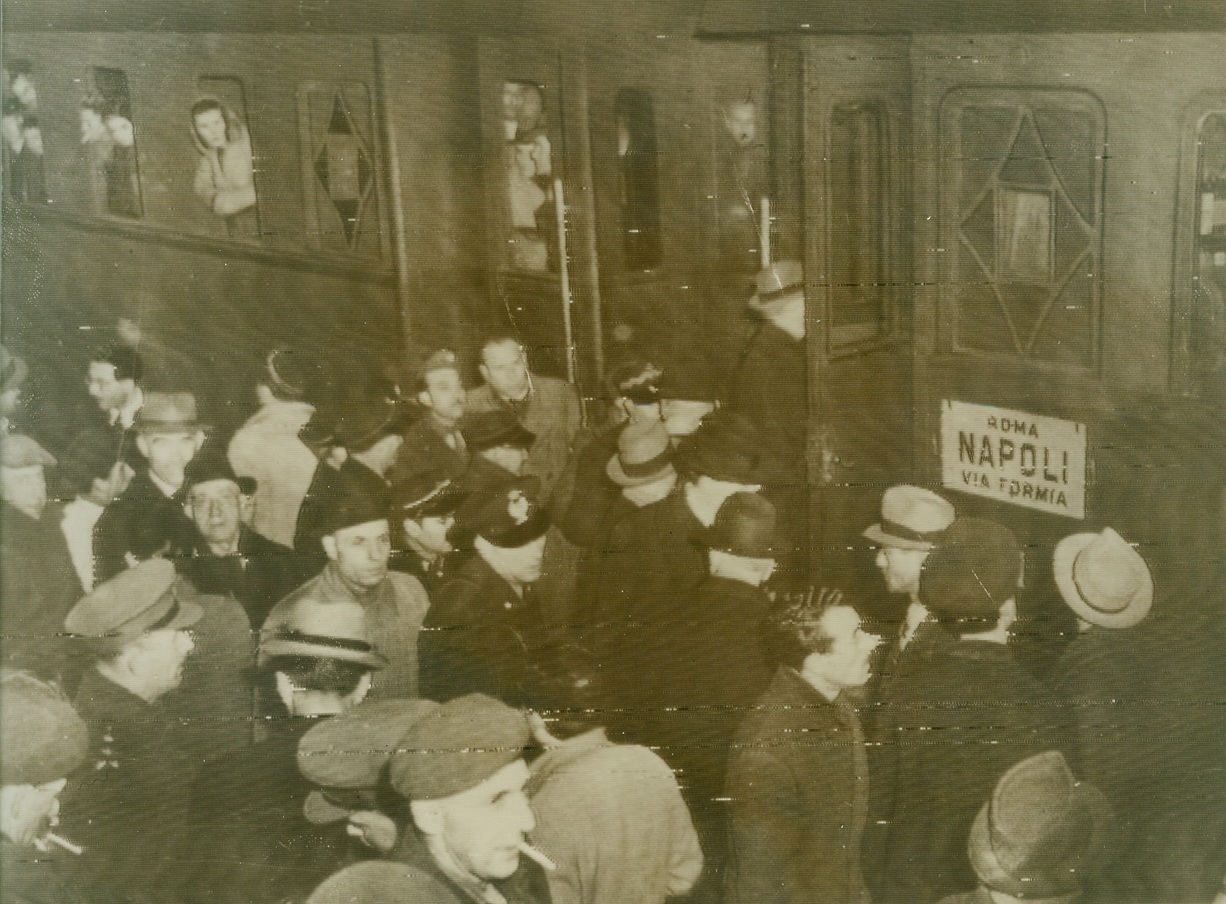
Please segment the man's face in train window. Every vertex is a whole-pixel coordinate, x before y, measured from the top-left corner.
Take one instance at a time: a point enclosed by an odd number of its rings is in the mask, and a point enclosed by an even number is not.
[[[916,595],[918,591],[921,572],[929,551],[908,549],[890,546],[883,546],[877,551],[876,564],[882,574],[890,593]]]
[[[518,342],[508,341],[487,346],[482,353],[482,362],[480,369],[483,377],[491,386],[499,396],[509,399],[521,399],[529,392],[529,379],[528,366],[525,352]]]
[[[748,147],[754,143],[756,136],[756,108],[754,103],[750,102],[730,104],[724,111],[724,120],[725,128],[735,144],[740,147]]]
[[[221,110],[212,107],[199,113],[193,118],[197,134],[205,147],[213,149],[224,149],[227,143],[226,123]]]

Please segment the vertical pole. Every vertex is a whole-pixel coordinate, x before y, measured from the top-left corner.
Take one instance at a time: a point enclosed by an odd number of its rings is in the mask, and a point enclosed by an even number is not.
[[[760,250],[760,265],[763,270],[767,269],[771,263],[771,259],[770,198],[765,196],[760,199],[759,216]]]
[[[556,222],[558,234],[560,285],[566,360],[567,380],[573,384],[576,380],[576,368],[571,306],[572,298],[570,282],[565,215],[565,204],[563,182],[561,178],[555,178],[553,184]]]
[[[375,91],[377,120],[383,142],[388,202],[392,220],[392,235],[395,266],[397,300],[401,316],[402,352],[411,343],[412,328],[411,296],[413,287],[402,193],[402,181],[396,133],[391,121],[390,100],[391,95],[381,47],[382,39],[375,37],[373,41],[373,56],[376,75]]]

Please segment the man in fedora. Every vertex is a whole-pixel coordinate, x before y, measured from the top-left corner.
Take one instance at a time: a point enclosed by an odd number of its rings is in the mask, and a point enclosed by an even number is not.
[[[625,731],[637,742],[650,743],[642,733],[656,721],[652,714],[627,704],[645,694],[658,701],[659,686],[644,683],[645,676],[632,663],[638,662],[644,645],[658,644],[665,626],[686,604],[693,589],[707,576],[707,556],[702,542],[704,529],[711,527],[723,502],[737,492],[758,492],[757,441],[751,424],[736,415],[723,414],[708,420],[694,438],[693,446],[679,463],[687,475],[666,498],[629,513],[612,528],[595,583],[598,590],[590,615],[590,643],[599,663],[610,672],[609,691],[626,709],[616,727]]]
[[[68,677],[72,669],[68,650],[60,637],[63,619],[82,594],[82,588],[57,519],[48,508],[46,470],[56,465],[56,459],[30,437],[12,433],[0,435],[0,560],[0,614],[4,626],[3,664],[28,669],[46,678]]]
[[[502,408],[467,415],[463,421],[462,432],[471,455],[467,467],[459,480],[460,487],[470,493],[494,488],[523,475],[535,437],[534,433],[525,428],[513,412]]]
[[[722,802],[728,753],[739,723],[770,684],[774,671],[773,659],[766,646],[765,625],[771,603],[762,587],[777,567],[775,546],[776,515],[773,504],[755,493],[735,493],[723,503],[712,526],[703,535],[710,572],[666,625],[659,626],[658,642],[645,648],[637,668],[658,675],[661,697],[647,705],[662,712],[654,739],[681,781],[702,842],[710,874],[718,873],[724,860],[726,811]]]
[[[305,895],[324,877],[344,865],[347,846],[335,832],[322,832],[302,815],[303,802],[313,787],[298,769],[297,751],[303,736],[321,720],[343,713],[361,703],[370,689],[373,674],[387,666],[387,660],[374,649],[365,609],[354,601],[327,603],[308,596],[297,599],[280,626],[260,640],[261,674],[272,685],[283,708],[280,716],[267,721],[268,736],[249,748],[218,759],[202,770],[196,782],[191,810],[192,823],[184,850],[192,865],[185,870],[181,888],[187,901],[209,902],[225,900],[270,904]]]
[[[194,543],[176,561],[177,569],[202,593],[233,597],[243,608],[250,627],[257,628],[262,625],[274,604],[308,579],[307,564],[291,550],[256,532],[251,526],[258,507],[259,488],[254,478],[237,476],[223,450],[214,446],[203,449],[186,468],[185,507],[195,529]]]
[[[1054,551],[1053,570],[1059,593],[1077,620],[1078,632],[1053,671],[1053,685],[1058,697],[1067,707],[1066,753],[1077,774],[1107,795],[1119,822],[1117,882],[1135,881],[1136,860],[1130,853],[1137,849],[1149,816],[1161,807],[1160,795],[1154,793],[1166,769],[1153,738],[1154,713],[1145,711],[1152,696],[1153,655],[1138,628],[1150,612],[1155,588],[1148,566],[1138,551],[1114,530],[1108,527],[1100,533],[1081,532],[1062,539]]]
[[[518,338],[504,333],[488,337],[481,346],[479,371],[486,384],[468,393],[467,410],[470,414],[502,409],[512,413],[533,437],[523,474],[541,479],[542,499],[548,499],[566,467],[582,428],[582,411],[575,387],[563,380],[530,372],[526,351]]]
[[[431,354],[419,367],[414,377],[415,399],[425,412],[404,432],[404,443],[391,478],[393,483],[405,482],[423,472],[441,471],[452,480],[459,479],[467,468],[470,452],[460,426],[464,414],[467,395],[457,355],[449,349],[440,349]]]
[[[820,901],[832,904],[862,904],[870,899],[861,871],[860,842],[867,815],[869,775],[865,740],[851,695],[869,680],[872,653],[881,639],[865,631],[856,609],[842,603],[841,593],[824,591],[815,598],[807,595],[781,610],[772,620],[771,642],[780,664],[769,687],[750,710],[736,736],[728,768],[726,793],[729,803],[729,856],[724,884],[728,904],[797,904]]]
[[[342,473],[333,486],[324,509],[322,546],[328,559],[323,571],[275,605],[263,625],[261,637],[275,635],[283,626],[286,619],[304,599],[315,599],[331,604],[358,603],[366,612],[375,649],[388,660],[388,667],[379,671],[373,678],[372,699],[418,695],[418,635],[430,601],[420,581],[408,574],[388,571],[391,548],[389,512],[390,503],[386,490],[376,485],[369,492],[364,486],[351,484]]]
[[[991,792],[995,777],[1029,755],[1059,746],[1045,690],[1013,659],[1007,644],[1017,613],[1016,598],[1022,566],[1021,546],[1010,530],[987,519],[965,518],[954,523],[943,546],[932,552],[923,568],[919,597],[951,639],[918,658],[898,693],[897,787],[889,833],[881,898],[888,902],[928,903],[973,886],[975,880],[965,853],[965,840],[976,812]]]
[[[195,529],[183,510],[183,490],[186,468],[205,442],[205,426],[199,421],[195,396],[185,392],[149,392],[134,419],[135,444],[144,459],[144,463],[121,496],[111,503],[100,517],[95,528],[96,579],[100,581],[108,580],[133,564],[167,552],[174,554],[189,547]]]
[[[333,467],[327,460],[320,460],[298,515],[294,541],[294,550],[323,564],[322,538],[328,532],[329,508],[336,499],[355,493],[372,497],[386,496],[390,488],[389,476],[402,446],[403,413],[397,403],[387,398],[366,396],[347,402],[341,407],[332,427],[335,445],[346,451],[338,467]]]
[[[282,546],[292,546],[299,511],[315,472],[317,459],[299,436],[316,409],[306,399],[310,387],[309,371],[296,353],[286,348],[274,348],[265,356],[263,377],[255,386],[260,408],[235,433],[228,446],[228,458],[237,474],[255,481],[255,507],[251,525],[256,533]]]
[[[67,779],[85,759],[88,746],[88,729],[77,713],[55,686],[44,683],[28,672],[3,670],[0,677],[0,758],[0,873],[3,877],[5,899],[26,904],[77,904],[84,901],[70,885],[70,854],[50,839],[50,833],[59,831],[60,794],[65,790]]]
[[[874,780],[871,787],[870,818],[863,840],[865,875],[874,886],[883,871],[897,778],[900,720],[906,715],[899,707],[899,692],[908,685],[908,673],[930,650],[949,640],[946,632],[938,626],[919,596],[920,578],[925,561],[940,544],[955,519],[955,507],[944,498],[925,488],[905,484],[889,487],[882,496],[881,520],[862,532],[875,550],[875,563],[892,598],[905,597],[906,610],[900,619],[891,610],[887,623],[901,622],[878,652],[873,677],[864,691],[869,704],[864,717],[865,728],[874,743],[869,749]],[[884,606],[877,606],[874,614],[887,611]]]
[[[945,897],[939,904],[1016,904],[1034,902],[1050,904],[1073,904],[1081,900],[1108,859],[1114,836],[1114,821],[1109,801],[1092,783],[1077,781],[1061,753],[1047,750],[1017,763],[1001,776],[987,802],[980,808],[969,833],[968,856],[979,884],[974,890]]]
[[[470,693],[485,693],[516,706],[533,704],[539,686],[538,662],[544,635],[540,607],[532,588],[540,578],[549,521],[547,512],[536,502],[537,481],[527,478],[470,496],[457,514],[457,530],[471,533],[474,552],[456,574],[441,587],[426,616],[420,640],[423,697],[444,701]]]
[[[762,321],[744,348],[729,390],[729,407],[750,420],[761,439],[764,492],[779,510],[781,551],[787,571],[795,571],[802,563],[807,532],[806,499],[806,451],[808,420],[808,387],[806,349],[805,281],[802,264],[793,260],[779,260],[757,274],[754,293],[748,304],[749,311]]]
[[[393,520],[399,525],[399,548],[393,553],[390,566],[393,570],[406,572],[420,580],[429,594],[435,594],[456,567],[456,551],[449,535],[455,523],[455,513],[468,497],[443,470],[422,473],[392,487]]]
[[[195,766],[190,751],[177,743],[172,732],[172,717],[162,701],[182,683],[185,664],[195,645],[189,630],[200,620],[203,610],[177,587],[172,563],[153,558],[101,584],[74,606],[63,627],[91,654],[92,663],[82,680],[74,703],[89,728],[89,752],[85,764],[71,777],[62,820],[67,835],[86,849],[77,862],[86,899],[95,902],[160,900],[169,871],[177,868],[174,851],[187,809]]]
[[[399,741],[388,767],[391,788],[407,802],[410,820],[391,858],[412,870],[403,898],[411,901],[418,883],[436,883],[446,890],[431,900],[439,903],[505,900],[509,904],[529,904],[551,900],[542,866],[520,854],[527,834],[536,826],[525,788],[531,774],[523,758],[531,737],[526,715],[486,695],[470,694],[450,700],[413,722]]]

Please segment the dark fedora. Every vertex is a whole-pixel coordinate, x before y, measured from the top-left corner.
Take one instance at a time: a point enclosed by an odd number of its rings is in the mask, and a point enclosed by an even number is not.
[[[1114,832],[1114,821],[1108,800],[1095,786],[1076,781],[1062,754],[1049,750],[1022,761],[1003,774],[987,803],[981,808],[971,828],[967,853],[976,874],[985,887],[1008,895],[1030,899],[1048,898],[1077,893],[1104,865]]]
[[[775,558],[776,509],[771,502],[758,494],[738,492],[733,494],[726,499],[717,512],[714,523],[704,533],[704,540],[709,548],[747,558],[766,559]]]
[[[398,433],[404,426],[403,412],[395,401],[380,396],[353,401],[343,407],[335,424],[335,432],[339,443],[351,452],[363,452],[385,437]]]
[[[250,477],[240,477],[235,473],[222,444],[209,442],[191,461],[185,469],[185,487],[188,491],[196,485],[217,480],[224,480],[235,484],[243,495],[253,495],[257,488],[257,481]]]
[[[470,449],[477,451],[504,446],[527,449],[531,448],[536,438],[536,434],[524,427],[516,415],[509,410],[500,408],[493,410],[466,415],[461,424],[461,431],[466,443]]]
[[[722,410],[706,420],[686,445],[682,455],[683,469],[691,474],[703,476],[716,480],[750,486],[758,486],[762,481],[760,445],[754,425],[742,415]]]

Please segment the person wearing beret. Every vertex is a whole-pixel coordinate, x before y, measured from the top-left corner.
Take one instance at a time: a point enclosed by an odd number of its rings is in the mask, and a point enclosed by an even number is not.
[[[186,509],[196,529],[195,543],[176,560],[176,568],[202,593],[231,596],[241,604],[251,627],[257,628],[262,625],[273,605],[308,579],[308,563],[288,548],[266,538],[252,528],[254,514],[258,509],[259,488],[254,478],[237,476],[223,451],[216,446],[207,446],[189,465],[186,472]]]
[[[501,409],[513,413],[534,439],[523,471],[525,475],[537,477],[541,482],[543,499],[548,499],[566,467],[583,426],[582,410],[575,387],[563,380],[530,372],[525,348],[515,336],[495,335],[486,339],[481,348],[479,369],[485,384],[469,392],[466,409],[470,414]]]
[[[344,455],[336,466],[328,457],[321,457],[298,514],[293,545],[295,551],[324,565],[325,557],[322,547],[322,538],[328,531],[329,510],[337,498],[357,493],[373,496],[386,495],[390,487],[388,476],[396,462],[403,439],[400,433],[403,421],[402,411],[397,403],[387,398],[365,397],[349,401],[342,406],[331,429],[330,446],[344,450]]]
[[[1121,829],[1116,848],[1122,852],[1112,877],[1118,897],[1128,895],[1125,884],[1143,881],[1132,873],[1144,857],[1139,847],[1150,814],[1162,808],[1160,796],[1155,793],[1168,769],[1153,739],[1157,712],[1146,711],[1156,697],[1152,685],[1153,659],[1141,630],[1153,604],[1154,584],[1148,565],[1138,551],[1110,527],[1100,533],[1084,532],[1069,535],[1057,544],[1053,558],[1053,573],[1061,597],[1077,619],[1078,632],[1056,665],[1052,677],[1055,694],[1067,707],[1066,755],[1076,774],[1102,791],[1109,799]]]
[[[4,887],[0,899],[18,904],[84,904],[85,900],[71,886],[65,860],[75,856],[58,838],[60,798],[69,777],[85,759],[88,745],[88,728],[59,690],[24,671],[4,670],[0,672],[0,786],[0,877]],[[64,839],[67,845],[75,844],[72,839]]]
[[[465,410],[467,396],[457,357],[452,350],[441,349],[428,356],[414,375],[415,399],[425,412],[404,432],[404,443],[391,477],[393,483],[402,483],[424,472],[442,471],[451,480],[459,479],[467,467],[470,453],[460,427]]]
[[[534,735],[545,751],[532,762],[528,789],[537,823],[529,838],[558,868],[546,873],[554,904],[663,904],[666,898],[685,895],[693,889],[703,871],[704,853],[673,770],[659,755],[646,747],[612,743],[607,735],[600,674],[589,656],[577,648],[567,647],[550,668],[546,706],[528,716]]]
[[[305,598],[340,604],[357,602],[366,611],[375,650],[388,659],[388,667],[379,671],[372,682],[371,697],[375,700],[419,694],[418,636],[430,602],[421,581],[406,573],[389,571],[391,548],[388,493],[386,487],[354,485],[342,474],[334,485],[324,513],[322,545],[328,562],[319,575],[302,585],[273,607],[262,627],[262,637],[276,632],[296,606]]]
[[[97,522],[94,540],[97,582],[109,580],[136,562],[167,552],[173,555],[190,546],[194,528],[183,509],[185,473],[187,466],[204,444],[206,427],[198,419],[196,398],[187,392],[148,392],[134,422],[135,443],[144,460],[123,494],[109,505]]]
[[[393,519],[399,527],[397,549],[393,552],[390,564],[392,570],[405,572],[419,579],[432,597],[456,568],[458,555],[449,534],[455,523],[455,514],[468,496],[444,470],[435,470],[422,473],[394,486],[392,492]]]
[[[358,853],[345,832],[318,826],[303,815],[303,803],[314,787],[298,768],[298,747],[309,730],[331,717],[357,707],[369,691],[373,674],[387,667],[387,660],[374,650],[365,610],[355,602],[325,603],[308,597],[300,599],[277,630],[261,639],[261,676],[273,687],[282,707],[278,715],[267,720],[268,736],[247,749],[216,759],[201,771],[195,783],[185,846],[181,888],[184,899],[190,902],[241,901],[245,904],[265,904],[300,899],[332,872],[352,861]]]
[[[802,265],[793,259],[774,262],[756,276],[756,290],[747,307],[762,321],[743,349],[729,389],[728,407],[751,421],[763,445],[763,479],[766,494],[779,509],[781,554],[791,568],[806,534],[806,454],[808,418],[808,365],[806,355],[805,277]]]
[[[742,418],[722,412],[704,423],[688,453],[676,463],[685,476],[667,497],[629,513],[611,529],[594,584],[599,589],[588,615],[590,648],[607,673],[610,695],[622,712],[611,727],[637,743],[653,744],[652,726],[659,726],[656,710],[662,697],[657,660],[666,630],[690,600],[693,589],[708,575],[707,555],[702,542],[704,531],[713,525],[719,507],[735,492],[758,492],[757,441],[749,424]]]
[[[73,681],[76,673],[61,637],[63,619],[82,594],[81,584],[56,516],[48,506],[46,469],[56,466],[56,460],[34,440],[21,434],[10,433],[0,436],[0,562],[0,628],[3,632],[2,659],[5,666],[28,669],[48,679],[63,678]]]
[[[611,510],[621,497],[621,487],[610,479],[607,473],[608,461],[617,454],[619,436],[633,424],[643,425],[661,420],[659,383],[664,374],[654,364],[631,359],[612,369],[606,379],[611,405],[612,424],[593,438],[576,453],[551,503],[559,527],[570,542],[588,550],[596,544]]]
[[[444,703],[413,722],[401,738],[388,765],[388,784],[403,800],[409,819],[389,859],[410,868],[401,874],[404,883],[399,900],[418,900],[424,886],[434,891],[433,904],[471,904],[475,901],[514,904],[548,904],[551,898],[543,867],[521,853],[536,822],[525,790],[530,774],[523,752],[532,740],[525,714],[483,694],[469,694]]]
[[[311,387],[308,370],[291,349],[275,348],[268,352],[264,362],[264,378],[255,386],[260,408],[235,433],[228,446],[229,461],[238,475],[255,480],[255,510],[251,525],[255,532],[282,546],[292,546],[299,511],[315,472],[317,460],[299,435],[316,410],[305,398]]]
[[[459,486],[467,492],[484,491],[503,485],[523,475],[535,435],[525,428],[513,412],[502,408],[465,415],[462,425],[463,436],[471,454],[467,467],[459,480]]]
[[[869,679],[872,653],[882,639],[864,630],[858,611],[843,602],[840,592],[823,590],[817,597],[807,596],[774,614],[769,635],[780,664],[769,687],[749,711],[731,749],[726,786],[729,813],[728,857],[723,883],[727,904],[866,904],[870,900],[861,869],[860,843],[867,816],[869,775],[865,740],[851,696]]]
[[[471,496],[458,511],[455,532],[470,534],[475,554],[440,589],[427,614],[420,638],[422,696],[443,701],[474,692],[485,693],[516,706],[532,704],[539,682],[538,659],[546,633],[532,587],[540,577],[549,520],[546,511],[535,502],[536,480],[525,479]]]
[[[762,587],[776,569],[774,542],[776,515],[772,503],[757,494],[735,493],[723,503],[712,526],[703,535],[710,575],[693,590],[689,600],[663,634],[655,659],[665,713],[654,736],[667,740],[661,752],[680,778],[711,869],[717,869],[722,861],[725,809],[718,799],[723,797],[728,752],[740,721],[769,686],[775,670],[773,660],[766,647],[765,623],[772,604]]]
[[[131,467],[119,458],[113,443],[101,433],[88,431],[79,435],[63,453],[56,474],[63,498],[70,499],[60,510],[60,526],[84,592],[92,590],[95,584],[95,563],[93,541],[95,527],[107,505],[124,492],[134,475]]]
[[[1039,753],[1014,765],[1000,777],[989,799],[980,807],[969,833],[967,853],[979,884],[973,891],[945,897],[939,904],[1072,904],[1089,899],[1084,897],[1113,855],[1117,826],[1109,801],[1094,784],[1077,780],[1064,757],[1055,750]]]
[[[181,598],[171,562],[153,558],[96,587],[76,605],[65,620],[64,629],[92,654],[92,667],[87,670],[76,695],[75,706],[89,728],[89,752],[83,765],[70,777],[61,821],[66,835],[86,849],[74,865],[87,900],[97,903],[161,901],[163,885],[176,867],[175,852],[187,810],[194,767],[190,752],[178,743],[164,699],[182,683],[185,663],[195,646],[189,630],[202,618],[202,608],[190,599]]]
[[[973,889],[976,881],[966,856],[965,840],[977,811],[990,794],[996,777],[1025,757],[1059,746],[1059,736],[1042,687],[1015,661],[1008,647],[1010,630],[1017,617],[1016,596],[1022,569],[1022,549],[1010,530],[987,519],[967,518],[954,522],[941,546],[926,559],[920,581],[920,599],[953,640],[929,649],[910,669],[898,693],[897,781],[880,897],[887,902],[930,904],[944,896]]]

